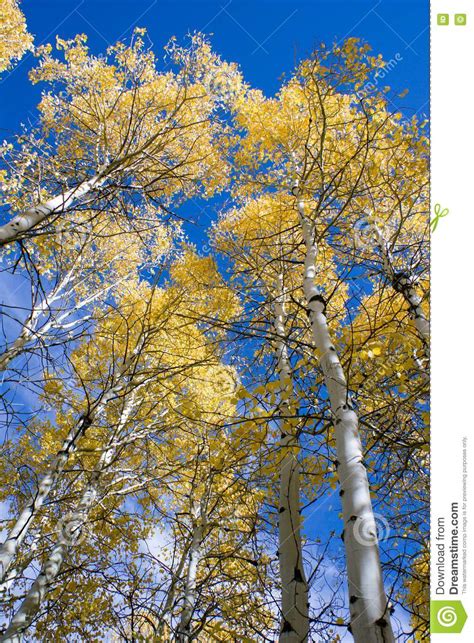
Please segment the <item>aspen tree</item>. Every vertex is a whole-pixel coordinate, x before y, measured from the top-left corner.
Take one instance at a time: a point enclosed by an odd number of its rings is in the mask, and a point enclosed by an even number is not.
[[[409,613],[415,637],[426,631],[426,564],[427,386],[425,361],[429,336],[427,301],[427,144],[423,124],[392,113],[384,92],[363,89],[385,64],[355,39],[313,53],[271,99],[246,84],[236,65],[221,60],[200,33],[182,47],[171,39],[163,67],[146,44],[144,30],[136,30],[129,45],[117,43],[103,56],[91,55],[84,35],[36,50],[40,61],[30,79],[49,84],[39,105],[40,124],[2,147],[0,246],[9,280],[20,276],[31,288],[30,300],[5,304],[2,312],[19,330],[6,329],[0,360],[7,386],[26,382],[36,405],[25,422],[10,390],[1,400],[9,412],[2,474],[9,483],[0,489],[0,499],[11,506],[7,538],[0,550],[7,628],[3,640],[111,637],[127,639],[311,641],[316,638],[339,638],[338,628],[348,626],[357,643],[387,643],[402,635],[390,617],[394,606]],[[227,186],[231,176],[231,206],[213,226],[205,257],[185,240],[179,207],[194,197],[211,197]],[[318,527],[324,534],[329,510],[326,501],[340,479],[344,543],[330,535],[322,545],[302,521],[316,506]],[[0,72],[31,43],[20,14],[17,49],[0,53]],[[227,256],[228,284],[216,267],[215,250]],[[375,513],[390,527],[390,540],[377,530]],[[347,611],[341,584],[345,573],[349,586]],[[335,567],[345,549],[345,571]]]
[[[291,371],[285,337],[285,292],[282,274],[280,275],[275,286],[275,348],[277,356],[277,368],[280,384],[281,445],[279,527],[279,559],[282,588],[282,604],[283,622],[279,641],[307,641],[309,632],[308,605],[308,589],[305,578],[300,529],[300,466],[298,460],[298,440],[291,425],[290,412],[291,400],[293,396]]]
[[[44,93],[40,106],[40,130],[33,133],[16,150],[10,145],[6,151],[7,164],[1,175],[6,185],[4,205],[11,204],[17,212],[0,227],[0,245],[6,246],[16,241],[71,226],[75,228],[80,224],[75,214],[87,208],[104,209],[112,202],[129,202],[132,193],[166,213],[177,200],[201,194],[208,197],[225,184],[229,172],[216,137],[220,130],[217,118],[211,118],[218,95],[213,95],[199,82],[193,81],[192,58],[200,56],[201,44],[192,42],[186,56],[183,47],[176,70],[159,71],[153,52],[145,49],[141,30],[137,31],[129,48],[121,42],[108,50],[108,57],[101,58],[90,55],[86,44],[87,38],[80,35],[68,42],[57,38],[57,49],[64,52],[64,61],[54,57],[50,45],[39,48],[40,64],[32,73],[33,82],[50,82],[51,92]],[[126,218],[133,212],[140,228],[140,210],[124,208]],[[34,194],[35,205],[28,204]]]
[[[79,537],[87,522],[89,514],[94,505],[98,492],[97,485],[103,471],[110,463],[118,446],[116,442],[133,409],[133,394],[125,402],[121,417],[115,434],[106,446],[92,474],[91,478],[85,487],[76,510],[64,519],[59,530],[59,536],[48,558],[43,565],[39,574],[28,591],[21,605],[13,617],[1,641],[10,642],[20,640],[24,631],[28,628],[35,617],[43,601],[49,585],[53,582],[60,572],[69,547]]]
[[[259,312],[267,326],[267,339],[275,356],[277,380],[271,394],[277,401],[276,414],[278,418],[280,438],[275,446],[278,456],[271,473],[279,479],[278,521],[279,541],[279,569],[281,584],[281,613],[280,640],[304,640],[309,637],[309,603],[308,590],[303,563],[303,549],[301,539],[301,519],[302,487],[300,477],[300,449],[297,417],[299,400],[293,389],[292,372],[289,356],[287,321],[289,305],[293,317],[298,316],[295,306],[298,296],[297,276],[291,267],[301,261],[294,230],[296,219],[292,216],[290,200],[279,195],[275,197],[264,197],[245,201],[241,208],[224,214],[215,229],[216,246],[231,258],[236,276],[242,274],[256,293],[252,298],[262,295],[264,303]]]
[[[30,310],[26,318],[19,321],[20,329],[15,338],[8,341],[0,355],[0,371],[9,368],[21,356],[37,354],[48,356],[50,345],[66,347],[80,337],[92,323],[99,307],[105,309],[113,296],[113,291],[123,281],[136,278],[146,270],[161,270],[166,264],[167,256],[172,249],[173,237],[178,233],[176,229],[158,223],[149,229],[143,229],[138,233],[134,229],[111,223],[101,216],[95,216],[89,231],[63,233],[56,236],[34,240],[29,253],[29,264],[25,265],[26,276],[31,280],[31,295]],[[16,311],[10,306],[4,310],[13,318]],[[23,307],[19,314],[24,313]]]
[[[373,512],[366,469],[363,463],[364,456],[358,429],[358,418],[350,400],[346,379],[338,355],[331,338],[325,313],[325,301],[315,282],[318,274],[316,232],[314,224],[309,219],[299,185],[295,183],[294,192],[297,196],[297,205],[301,220],[302,232],[306,250],[304,278],[304,290],[310,318],[314,343],[320,356],[319,360],[322,368],[335,422],[336,447],[338,473],[341,489],[344,526],[343,537],[346,554],[351,616],[351,627],[355,640],[370,643],[395,640],[391,629],[387,598],[385,594],[377,538],[377,528]]]
[[[108,402],[119,394],[124,388],[123,379],[126,375],[128,370],[132,367],[137,356],[133,354],[119,371],[116,382],[102,393],[90,406],[87,412],[76,421],[67,434],[59,450],[54,457],[45,474],[39,482],[37,490],[31,501],[21,512],[0,549],[1,579],[3,581],[14,559],[18,548],[27,534],[32,523],[64,469],[70,456],[75,450],[79,441],[94,422],[100,418],[105,409]]]
[[[321,49],[310,59],[304,62],[275,98],[267,99],[257,90],[249,90],[234,105],[235,120],[243,137],[235,159],[242,175],[234,194],[243,200],[274,192],[284,195],[290,188],[295,197],[304,252],[305,270],[302,283],[308,310],[312,338],[335,420],[336,449],[344,517],[344,535],[350,596],[351,628],[356,641],[393,640],[387,598],[384,591],[376,529],[356,415],[347,382],[326,313],[328,302],[321,289],[324,272],[319,264],[319,250],[323,241],[336,252],[345,247],[352,259],[353,230],[358,214],[373,200],[385,204],[378,179],[383,175],[383,188],[387,194],[393,189],[395,203],[416,204],[415,215],[423,216],[424,199],[403,192],[404,170],[409,173],[411,182],[424,177],[424,161],[415,158],[425,145],[415,122],[406,126],[398,123],[399,116],[390,114],[385,96],[381,93],[361,100],[356,91],[384,64],[382,59],[369,56],[367,47],[352,38],[330,50]],[[395,174],[387,150],[387,141],[392,142],[397,165]],[[420,304],[405,290],[409,310]],[[299,181],[293,184],[296,163]],[[378,164],[384,167],[379,173],[376,168]]]
[[[173,272],[175,282],[166,290],[158,290],[144,283],[128,280],[121,284],[114,294],[117,302],[114,314],[100,315],[92,341],[83,341],[72,354],[77,379],[86,390],[85,401],[75,404],[86,408],[79,422],[72,421],[72,426],[61,448],[48,466],[33,501],[22,511],[3,547],[5,573],[52,488],[60,481],[66,465],[86,436],[86,431],[95,431],[105,422],[108,406],[114,399],[133,394],[138,395],[142,404],[144,386],[150,387],[156,378],[163,394],[172,383],[174,387],[186,386],[186,373],[197,364],[202,366],[210,360],[215,361],[213,346],[206,343],[204,334],[192,320],[202,306],[212,313],[212,302],[216,316],[232,315],[239,307],[232,292],[227,295],[212,261],[198,259],[188,252],[184,259],[178,261]],[[43,571],[33,585],[12,623],[9,635],[27,628],[63,565],[66,542],[60,540],[47,557]],[[188,293],[183,287],[183,279],[188,278],[190,265],[205,268],[206,281],[198,289]],[[95,485],[86,487],[80,505],[83,509],[80,518],[84,525],[96,494]],[[119,446],[113,441],[107,444],[98,465],[97,478]],[[147,482],[130,485],[131,489],[141,490]],[[142,440],[147,436],[146,427],[138,435]],[[208,293],[216,289],[217,297],[209,298]],[[59,405],[53,393],[50,403]],[[67,388],[62,394],[69,404]],[[74,513],[70,521],[75,525],[77,521]],[[153,423],[149,430],[156,430]]]

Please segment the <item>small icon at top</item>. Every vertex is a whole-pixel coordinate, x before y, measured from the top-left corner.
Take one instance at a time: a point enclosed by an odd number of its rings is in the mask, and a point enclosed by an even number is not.
[[[466,24],[466,14],[455,14],[454,19],[455,25],[461,26],[465,26]]]
[[[439,14],[437,14],[437,24],[440,25],[449,25],[449,14],[441,13]]]

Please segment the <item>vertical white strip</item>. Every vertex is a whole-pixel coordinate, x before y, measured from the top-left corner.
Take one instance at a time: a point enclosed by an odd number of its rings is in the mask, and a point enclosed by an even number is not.
[[[474,4],[463,0],[431,0],[431,127],[432,141],[431,202],[432,218],[436,208],[449,209],[449,214],[440,219],[432,237],[432,306],[431,310],[432,362],[432,399],[431,568],[431,601],[448,601],[447,605],[432,602],[432,641],[474,641],[474,426],[470,406],[474,401],[474,278],[474,215],[471,191],[474,184],[474,98],[472,67],[474,60]],[[449,605],[449,601],[461,601],[469,617],[461,633],[451,633],[463,619],[458,605]],[[467,464],[467,507],[463,496],[463,442],[465,438]],[[449,25],[438,25],[438,14],[449,14]],[[456,24],[455,14],[466,14],[466,26]],[[457,563],[459,570],[458,584],[454,577]],[[434,632],[444,623],[444,634]],[[467,564],[463,560],[464,548],[467,554]]]

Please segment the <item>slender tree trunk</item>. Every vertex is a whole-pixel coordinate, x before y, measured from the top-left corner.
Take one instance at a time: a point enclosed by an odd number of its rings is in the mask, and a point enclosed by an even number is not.
[[[178,643],[188,643],[191,639],[191,624],[196,602],[196,581],[199,561],[201,554],[201,548],[205,530],[206,520],[205,512],[203,510],[203,502],[202,500],[200,510],[194,513],[193,520],[193,530],[192,539],[188,554],[188,564],[184,589],[183,594],[183,608],[180,619],[177,636]]]
[[[385,273],[395,291],[401,294],[404,298],[408,306],[409,313],[420,336],[424,344],[428,344],[430,332],[429,322],[421,306],[422,298],[415,292],[413,276],[406,272],[396,272],[393,267],[393,262],[390,250],[386,241],[381,231],[375,225],[375,235],[381,251],[383,264]]]
[[[23,328],[17,337],[0,355],[0,371],[6,370],[12,361],[28,349],[28,344],[33,340],[47,342],[48,334],[55,328],[60,328],[64,331],[69,331],[86,320],[87,316],[77,318],[77,312],[98,300],[127,278],[125,277],[118,279],[111,284],[100,288],[88,294],[78,301],[71,302],[69,309],[61,310],[64,305],[64,301],[77,285],[81,285],[81,278],[75,278],[74,270],[70,269],[54,288],[38,305],[34,305],[30,314],[23,324]],[[41,325],[41,317],[48,314],[50,318]],[[55,310],[55,306],[59,301],[59,308]],[[74,315],[74,319],[67,321]]]
[[[279,406],[281,430],[281,436],[279,449],[281,455],[280,476],[279,537],[279,563],[282,593],[282,625],[279,639],[280,643],[305,643],[309,637],[308,589],[303,564],[301,536],[300,493],[300,467],[298,459],[299,447],[298,439],[287,418],[291,415],[290,400],[293,395],[292,376],[289,361],[285,328],[286,317],[283,279],[281,274],[276,284],[275,311],[275,331],[276,335],[275,346],[277,358],[277,368],[280,380],[280,402]]]
[[[32,522],[52,489],[64,468],[79,439],[86,431],[92,422],[90,416],[82,417],[80,422],[71,429],[47,471],[40,481],[35,496],[27,506],[23,509],[0,549],[0,580],[3,581],[16,555],[18,549],[27,534]]]
[[[338,475],[340,483],[344,525],[343,537],[346,555],[352,633],[356,643],[393,643],[394,639],[383,582],[375,518],[373,512],[366,469],[363,463],[363,452],[358,429],[358,418],[348,398],[347,382],[336,350],[331,340],[325,312],[325,301],[315,283],[316,271],[317,248],[314,225],[306,215],[303,198],[298,196],[297,205],[301,220],[303,238],[306,249],[304,283],[304,290],[312,332],[313,340],[320,354],[320,361],[333,415],[335,420],[335,429]],[[292,192],[299,194],[297,184]]]
[[[102,172],[87,180],[75,187],[61,194],[35,206],[23,211],[17,215],[10,221],[0,227],[0,246],[9,244],[22,238],[38,225],[46,220],[49,216],[62,214],[78,200],[93,189],[101,186],[104,180],[104,173]]]
[[[21,239],[37,226],[53,215],[61,215],[77,201],[92,190],[101,187],[111,173],[136,158],[141,154],[147,151],[162,134],[161,130],[152,136],[137,150],[114,160],[103,166],[97,174],[91,178],[82,182],[77,186],[54,197],[45,202],[27,209],[17,215],[10,221],[0,227],[0,247]]]
[[[4,542],[0,548],[0,583],[4,580],[9,569],[14,560],[19,547],[27,534],[32,523],[50,492],[56,483],[68,461],[69,457],[75,450],[80,439],[95,420],[100,416],[109,400],[115,395],[116,391],[113,387],[103,397],[99,405],[90,413],[82,417],[78,423],[70,430],[63,443],[61,448],[56,454],[50,466],[40,481],[35,496],[27,506],[23,509]]]
[[[27,594],[18,610],[13,617],[7,630],[1,640],[5,643],[13,643],[21,640],[24,632],[29,626],[37,614],[43,602],[49,587],[59,573],[65,558],[71,546],[77,545],[88,520],[90,512],[94,505],[98,492],[98,483],[103,472],[112,461],[117,451],[120,434],[128,420],[134,405],[134,396],[133,393],[123,409],[118,427],[102,454],[81,497],[77,509],[66,516],[61,524],[57,541],[48,558]]]
[[[116,374],[115,384],[111,385],[101,398],[96,407],[91,409],[71,430],[63,443],[61,450],[57,452],[52,463],[41,480],[36,494],[32,501],[24,508],[0,549],[0,583],[4,580],[19,547],[38,512],[68,461],[69,457],[75,450],[78,442],[92,423],[100,416],[108,402],[121,390],[125,387],[123,379],[127,371],[134,362],[142,349],[146,337],[142,337],[140,341]]]
[[[160,641],[168,640],[164,636],[169,630],[169,625],[166,620],[166,616],[172,611],[175,602],[177,581],[181,577],[188,555],[187,549],[185,549],[180,558],[176,571],[171,570],[171,579],[169,588],[167,594],[165,604],[159,616],[160,620],[156,633]]]

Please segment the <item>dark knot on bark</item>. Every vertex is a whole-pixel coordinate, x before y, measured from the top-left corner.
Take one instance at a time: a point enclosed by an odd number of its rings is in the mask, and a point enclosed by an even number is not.
[[[92,420],[88,414],[82,416],[82,421],[81,419],[83,429],[86,430],[92,425]]]
[[[313,302],[317,302],[321,303],[323,308],[321,312],[324,314],[326,313],[326,307],[327,303],[323,296],[319,294],[315,294],[317,295],[314,295],[309,299],[308,304],[309,313],[312,312],[310,307]]]
[[[393,287],[397,292],[402,293],[409,286],[411,281],[409,273],[403,271],[394,273],[393,278]]]
[[[298,567],[295,567],[294,572],[294,578],[295,582],[302,583],[303,581],[303,577],[301,571]]]
[[[286,633],[293,632],[295,631],[292,625],[285,619],[284,620],[282,624],[281,633]]]

